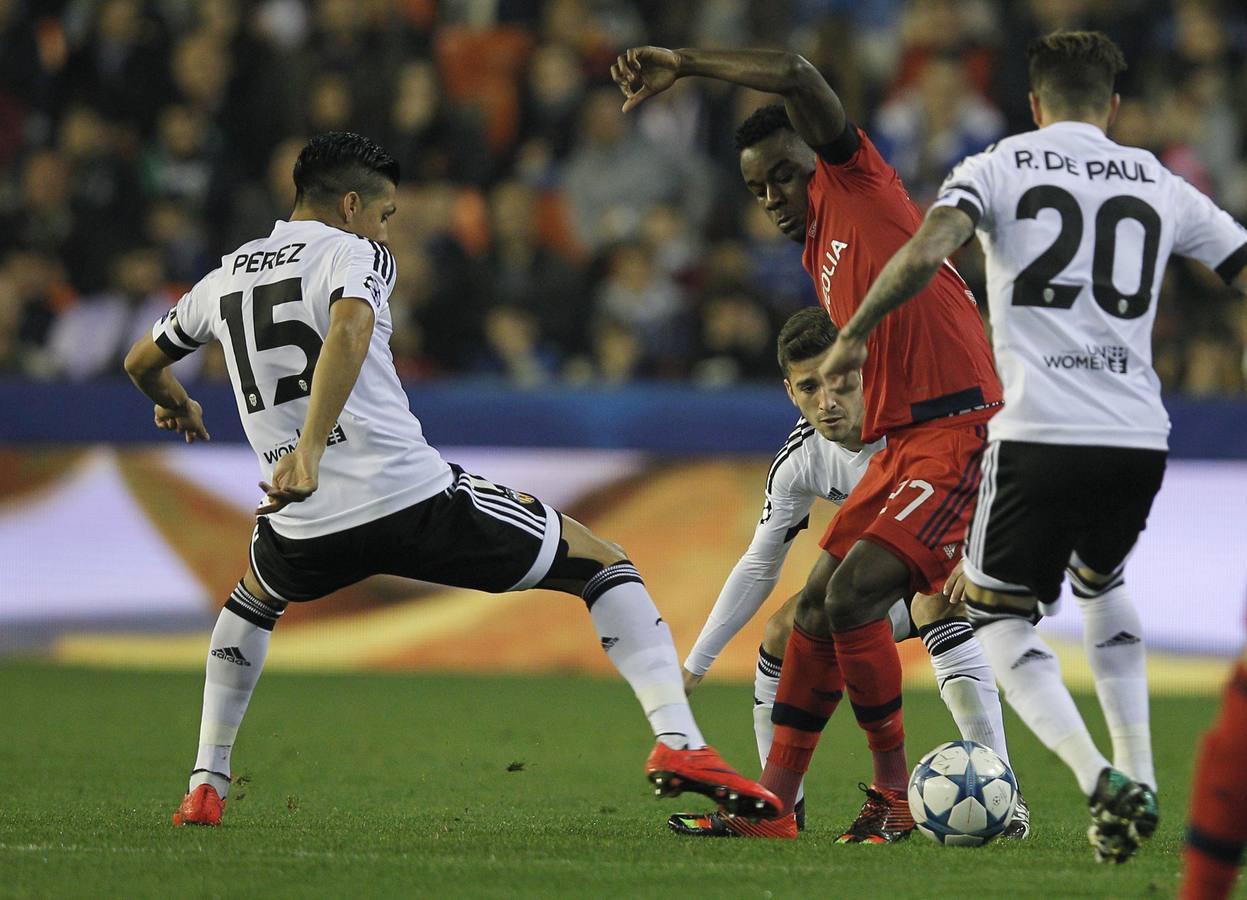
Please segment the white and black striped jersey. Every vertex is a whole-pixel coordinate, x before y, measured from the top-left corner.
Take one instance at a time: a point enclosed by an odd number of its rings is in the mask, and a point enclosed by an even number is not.
[[[808,525],[811,506],[821,498],[840,505],[862,478],[872,456],[886,445],[884,438],[855,452],[822,437],[802,418],[791,433],[768,470],[762,514],[748,548],[730,574],[684,666],[692,674],[704,674],[730,640],[754,616],[775,586],[793,538]]]
[[[300,539],[336,532],[379,518],[432,496],[452,484],[450,468],[435,449],[428,445],[395,371],[389,344],[392,326],[388,299],[396,279],[394,259],[385,246],[315,221],[278,221],[270,235],[246,244],[222,258],[222,266],[203,278],[153,328],[153,339],[165,354],[177,360],[213,338],[222,342],[244,429],[267,481],[277,461],[296,446],[306,413],[313,373],[328,328],[331,304],[344,297],[370,302],[376,316],[368,353],[321,461],[318,490],[304,502],[293,503],[269,517],[275,530],[283,536]]]
[[[973,218],[986,255],[989,306],[997,364],[1005,389],[1005,405],[989,424],[990,438],[1047,443],[1166,449],[1169,426],[1152,363],[1151,333],[1162,276],[1171,253],[1192,258],[1212,268],[1228,282],[1247,264],[1247,231],[1203,194],[1164,168],[1150,152],[1114,143],[1096,125],[1066,121],[1003,140],[984,153],[967,158],[948,176],[934,205],[959,207]]]

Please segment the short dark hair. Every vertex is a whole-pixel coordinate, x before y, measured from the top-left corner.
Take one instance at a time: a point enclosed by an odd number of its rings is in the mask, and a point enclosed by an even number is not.
[[[789,365],[793,362],[811,359],[820,355],[833,345],[838,335],[838,330],[822,307],[807,307],[791,315],[781,328],[777,341],[777,353],[780,370],[787,377]]]
[[[1128,68],[1123,54],[1111,38],[1099,31],[1058,31],[1037,39],[1028,48],[1027,53],[1031,88],[1043,102],[1067,111],[1099,110],[1108,106],[1113,95],[1116,76]]]
[[[783,103],[773,103],[758,108],[737,127],[734,137],[735,147],[738,153],[760,142],[781,129],[795,130]]]
[[[301,151],[292,172],[296,188],[296,204],[307,200],[314,203],[334,202],[353,190],[368,200],[383,191],[383,180],[397,186],[401,174],[396,160],[378,144],[368,138],[352,132],[327,132],[313,137]]]

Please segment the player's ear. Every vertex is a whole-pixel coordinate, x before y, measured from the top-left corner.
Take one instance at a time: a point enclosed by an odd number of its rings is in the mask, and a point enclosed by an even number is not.
[[[1114,93],[1111,97],[1107,126],[1111,128],[1118,114],[1120,103],[1120,94]]]
[[[362,199],[357,192],[351,191],[344,195],[341,201],[341,212],[343,219],[346,224],[351,224],[362,208],[363,204]]]
[[[786,392],[791,402],[796,406],[797,404],[793,388],[789,380],[786,377],[783,382]]]
[[[1028,98],[1033,120],[1037,127],[1042,127],[1042,116],[1039,98],[1036,92],[1030,91],[1028,94]]]

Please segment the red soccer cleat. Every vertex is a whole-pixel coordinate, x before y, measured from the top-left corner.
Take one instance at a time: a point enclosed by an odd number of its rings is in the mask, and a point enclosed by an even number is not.
[[[646,776],[655,787],[656,797],[676,796],[686,791],[700,793],[720,803],[727,814],[752,818],[773,818],[782,812],[782,803],[773,793],[755,782],[741,776],[724,761],[714,749],[708,746],[694,750],[688,749],[676,750],[659,741],[646,762]]]
[[[732,816],[720,811],[701,814],[675,814],[668,819],[668,827],[677,834],[694,837],[743,837],[785,839],[795,839],[799,836],[796,815],[792,813],[773,819],[753,821],[740,816]]]
[[[210,784],[204,783],[195,788],[185,796],[179,808],[172,816],[172,822],[174,826],[194,825],[219,826],[226,803]]]
[[[907,838],[915,827],[905,791],[883,789],[859,783],[859,788],[866,793],[866,799],[857,818],[851,826],[835,840],[839,844],[863,843],[872,844],[893,843]]]

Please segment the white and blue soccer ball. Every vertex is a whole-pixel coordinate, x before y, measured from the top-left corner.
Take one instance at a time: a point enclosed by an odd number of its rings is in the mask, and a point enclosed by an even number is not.
[[[937,843],[955,846],[980,846],[1003,832],[1013,817],[1017,802],[1016,778],[1010,767],[992,749],[973,741],[962,740],[942,744],[923,757],[913,770],[909,783],[908,802],[918,830]]]

